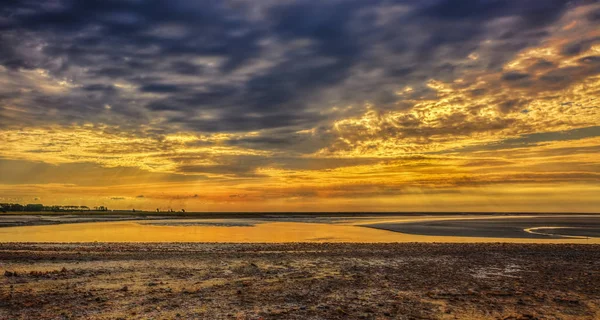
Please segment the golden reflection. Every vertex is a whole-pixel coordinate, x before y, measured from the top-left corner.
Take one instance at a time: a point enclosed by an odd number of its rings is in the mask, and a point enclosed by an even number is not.
[[[600,238],[578,239],[574,238],[556,239],[496,238],[413,235],[359,226],[383,221],[408,222],[454,219],[466,219],[462,217],[445,217],[425,218],[406,217],[398,219],[367,219],[346,223],[335,224],[286,222],[264,222],[251,226],[203,226],[199,225],[177,226],[155,225],[155,223],[166,223],[173,222],[168,220],[147,222],[104,222],[20,227],[0,228],[0,242],[216,242],[237,243],[241,242],[260,243],[302,242],[352,242],[375,243],[400,242],[441,242],[445,243],[486,242],[539,243],[600,243]],[[475,216],[467,219],[477,219]]]

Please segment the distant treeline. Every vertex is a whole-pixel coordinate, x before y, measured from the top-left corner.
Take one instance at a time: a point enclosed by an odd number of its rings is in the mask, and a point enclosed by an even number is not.
[[[35,212],[44,211],[61,212],[84,211],[89,211],[93,210],[98,211],[108,211],[108,208],[103,206],[95,207],[92,209],[87,206],[77,206],[65,205],[67,206],[60,205],[46,206],[42,204],[26,204],[26,205],[11,203],[0,203],[0,212]]]

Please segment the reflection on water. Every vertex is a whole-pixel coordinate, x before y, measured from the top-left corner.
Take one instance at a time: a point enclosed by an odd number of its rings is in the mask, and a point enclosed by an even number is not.
[[[246,221],[208,220],[175,220],[82,223],[55,225],[0,228],[0,242],[171,242],[328,242],[494,242],[545,243],[600,243],[600,238],[581,239],[577,238],[559,239],[528,239],[472,237],[436,236],[415,235],[363,227],[358,224],[386,221],[421,221],[451,219],[457,219],[453,217],[420,218],[416,217],[398,217],[385,219],[380,218],[370,221],[366,219],[347,220],[343,222],[328,223],[253,221],[251,218]]]
[[[551,227],[548,226],[544,227],[538,227],[528,228],[524,229],[525,232],[533,234],[548,236],[557,236],[566,238],[581,239],[587,239],[592,238],[588,236],[574,235],[568,234],[574,231],[586,231],[586,228],[566,227]]]

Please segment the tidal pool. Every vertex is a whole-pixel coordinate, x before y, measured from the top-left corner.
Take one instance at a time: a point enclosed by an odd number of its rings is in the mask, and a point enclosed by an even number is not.
[[[37,226],[11,227],[0,228],[0,242],[226,242],[231,243],[242,242],[267,243],[290,242],[362,242],[367,243],[390,242],[507,242],[530,243],[600,243],[600,237],[589,237],[581,235],[564,237],[557,233],[531,233],[531,227],[535,227],[540,223],[546,228],[544,217],[503,216],[499,217],[479,216],[465,218],[464,216],[398,217],[332,219],[328,222],[312,223],[307,220],[297,221],[270,219],[180,219],[74,223]],[[600,216],[586,218],[588,222],[591,218],[600,228]],[[556,225],[560,227],[560,219],[555,216],[549,218]],[[576,216],[564,216],[562,222],[567,223]],[[497,228],[504,225],[511,230],[503,232]],[[531,219],[537,224],[532,224]]]

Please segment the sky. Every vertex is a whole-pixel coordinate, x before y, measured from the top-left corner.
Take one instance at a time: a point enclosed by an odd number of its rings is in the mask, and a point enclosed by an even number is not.
[[[19,1],[7,0],[0,3],[0,202],[103,206],[113,209],[212,211],[447,211],[600,212],[600,1],[522,0],[481,0],[325,1],[281,0],[159,1],[153,0]]]

